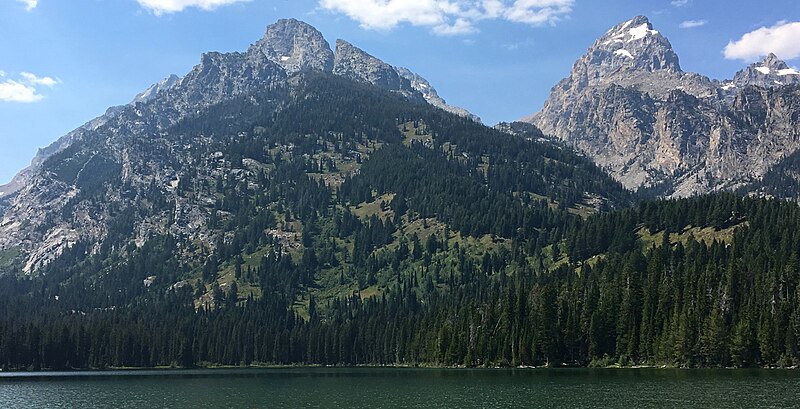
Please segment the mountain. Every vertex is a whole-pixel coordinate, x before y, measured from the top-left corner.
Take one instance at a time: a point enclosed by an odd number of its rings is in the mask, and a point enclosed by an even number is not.
[[[0,223],[0,369],[7,370],[266,364],[497,366],[596,366],[641,364],[702,367],[790,365],[800,360],[796,341],[800,336],[800,272],[800,204],[725,194],[643,203],[590,160],[528,123],[500,124],[496,129],[433,106],[417,84],[393,67],[341,40],[332,52],[316,29],[292,19],[268,27],[266,36],[242,53],[207,53],[186,76],[86,128],[31,170],[26,184],[12,196]],[[674,66],[657,75],[671,78],[681,73]]]
[[[265,36],[243,53],[205,53],[198,65],[182,78],[171,77],[149,88],[128,105],[112,108],[105,115],[69,134],[40,156],[18,180],[24,181],[13,195],[7,195],[0,228],[0,252],[14,255],[22,270],[32,274],[59,257],[66,250],[79,243],[88,244],[90,253],[104,252],[108,246],[142,245],[157,235],[169,235],[213,248],[220,233],[208,219],[217,215],[220,192],[203,186],[224,184],[232,176],[252,186],[254,178],[273,166],[271,157],[282,151],[281,156],[306,155],[350,169],[324,176],[326,183],[337,185],[360,168],[360,164],[376,147],[398,138],[397,120],[407,115],[400,112],[371,112],[370,117],[387,117],[374,124],[332,122],[336,115],[324,116],[333,108],[322,105],[298,118],[292,117],[303,103],[311,104],[323,97],[309,90],[319,75],[336,77],[395,95],[416,112],[429,100],[439,101],[416,90],[428,82],[408,71],[403,72],[415,79],[416,87],[393,67],[340,39],[334,53],[317,29],[296,20],[282,20],[267,28]],[[530,152],[519,170],[529,172],[530,181],[514,184],[516,190],[530,190],[568,208],[578,204],[583,210],[625,204],[627,194],[584,160],[565,152],[540,148],[540,153]],[[500,169],[504,162],[480,165],[491,157],[486,147],[474,146],[474,140],[466,145],[447,145],[451,154],[457,153],[467,163],[486,172]],[[585,169],[570,181],[546,181],[549,171],[536,170],[544,156]],[[430,130],[439,125],[417,119],[402,128],[415,130],[410,140],[432,146],[456,135],[432,135]],[[225,151],[255,144],[238,140],[251,138],[273,147],[269,154],[240,152],[230,159]],[[306,140],[286,142],[289,136],[319,135],[319,151],[305,146]],[[468,118],[465,133],[485,133],[482,126]],[[113,231],[122,218],[127,229],[124,234]],[[331,131],[341,136],[323,143]],[[270,129],[276,129],[285,134],[270,136]],[[459,114],[471,118],[463,109]]]
[[[195,75],[208,75],[217,70],[214,66],[218,59],[228,59],[232,62],[239,58],[246,58],[251,61],[267,60],[279,66],[287,76],[305,70],[313,70],[325,72],[334,72],[334,53],[321,33],[312,26],[294,19],[285,19],[268,27],[263,38],[252,45],[245,54],[239,53],[224,54],[216,53],[209,53],[203,56],[202,67],[196,67],[194,71]],[[83,137],[85,133],[93,131],[120,113],[124,108],[151,101],[159,92],[166,91],[180,84],[185,78],[172,75],[152,85],[138,95],[127,105],[109,108],[105,113],[59,139],[49,146],[40,150],[29,167],[20,172],[10,183],[0,186],[0,213],[3,209],[3,203],[27,184],[45,160],[54,154],[61,151]],[[409,98],[422,98],[439,108],[470,118],[480,120],[464,109],[447,105],[424,78],[403,68],[404,77],[400,77],[399,71],[342,40],[343,47],[340,51],[340,65],[336,70],[345,70],[344,54],[349,55],[351,68],[374,70],[376,65],[384,70],[385,74],[395,79],[381,84],[385,87],[396,87],[395,91],[406,93]],[[339,74],[366,81],[378,81],[378,77],[369,78],[370,74],[341,71]],[[213,100],[203,103],[209,105],[220,101]],[[370,75],[379,75],[376,71]],[[177,113],[179,117],[186,113]],[[411,81],[418,85],[411,86]],[[356,75],[367,75],[360,78]]]
[[[681,69],[678,57],[667,39],[655,29],[646,17],[638,16],[614,27],[597,40],[574,65],[571,74],[555,86],[540,112],[524,119],[585,153],[629,189],[644,188],[665,196],[686,196],[740,187],[756,180],[784,157],[798,149],[798,110],[800,106],[799,74],[772,55],[738,73],[732,81],[716,81]]]

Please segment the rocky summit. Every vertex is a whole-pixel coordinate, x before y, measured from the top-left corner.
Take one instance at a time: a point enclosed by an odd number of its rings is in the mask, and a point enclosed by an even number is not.
[[[771,167],[799,148],[798,135],[798,113],[800,109],[800,74],[773,55],[744,69],[731,80],[719,81],[682,70],[677,56],[668,40],[642,15],[609,29],[574,65],[572,72],[555,86],[541,111],[524,119],[585,153],[630,189],[648,188],[662,196],[686,196],[740,187],[757,180]]]
[[[739,88],[753,85],[765,88],[779,87],[786,85],[800,85],[800,73],[797,69],[791,68],[774,54],[770,53],[764,60],[753,64],[742,70],[735,75],[732,81],[725,81],[723,87],[727,91],[736,91],[732,88]]]
[[[263,38],[257,42],[248,50],[248,54],[262,54],[281,67],[290,75],[303,70],[331,71],[333,67],[334,56],[329,44],[317,29],[303,22],[293,19],[283,19],[268,27]]]

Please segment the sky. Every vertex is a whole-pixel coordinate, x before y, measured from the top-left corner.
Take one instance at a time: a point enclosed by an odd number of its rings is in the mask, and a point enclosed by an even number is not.
[[[332,45],[340,37],[391,64],[407,67],[428,79],[448,103],[466,108],[490,124],[514,120],[539,110],[553,85],[568,74],[573,64],[598,37],[617,24],[640,14],[648,16],[656,29],[669,38],[685,69],[718,79],[731,78],[735,72],[769,52],[774,52],[792,66],[800,66],[800,9],[794,0],[553,0],[1,0],[0,5],[0,185],[30,163],[37,150],[104,112],[108,107],[126,103],[151,84],[172,74],[185,75],[199,62],[201,53],[209,51],[243,51],[262,36],[266,26],[281,18],[298,18],[318,28]]]

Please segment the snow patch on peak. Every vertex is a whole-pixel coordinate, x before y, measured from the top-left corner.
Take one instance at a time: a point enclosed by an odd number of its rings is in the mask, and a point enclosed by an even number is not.
[[[768,67],[764,67],[763,66],[759,67],[755,67],[755,71],[756,70],[765,75],[769,75],[771,71],[772,70]]]
[[[290,59],[292,57],[288,56],[281,56],[280,59],[282,61],[286,61]]]
[[[789,69],[784,69],[778,70],[778,74],[776,74],[780,76],[793,75],[800,75],[800,71],[796,69],[792,68],[787,68]]]
[[[642,39],[649,35],[656,35],[660,33],[655,30],[650,29],[650,26],[646,23],[645,23],[633,28],[628,31],[632,38],[628,41],[632,41]]]
[[[633,20],[629,20],[625,22],[620,24],[616,27],[613,27],[606,32],[607,35],[612,33],[612,32],[624,30],[628,27],[633,23]]]
[[[727,84],[722,86],[721,89],[728,91],[734,88],[736,88],[736,85],[733,83],[729,83]]]
[[[617,50],[613,53],[616,55],[622,56],[633,59],[634,58],[632,54],[627,50],[623,49],[619,49],[621,50]]]

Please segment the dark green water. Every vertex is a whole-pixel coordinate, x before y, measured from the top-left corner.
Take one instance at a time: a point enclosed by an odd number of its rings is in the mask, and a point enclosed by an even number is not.
[[[725,408],[800,408],[800,372],[785,370],[683,370],[651,369],[463,370],[358,368],[303,368],[284,369],[145,371],[126,371],[95,373],[0,373],[0,408],[173,408],[352,407],[375,408],[408,407],[433,408],[456,407],[505,408],[509,407],[592,408],[720,407]]]

